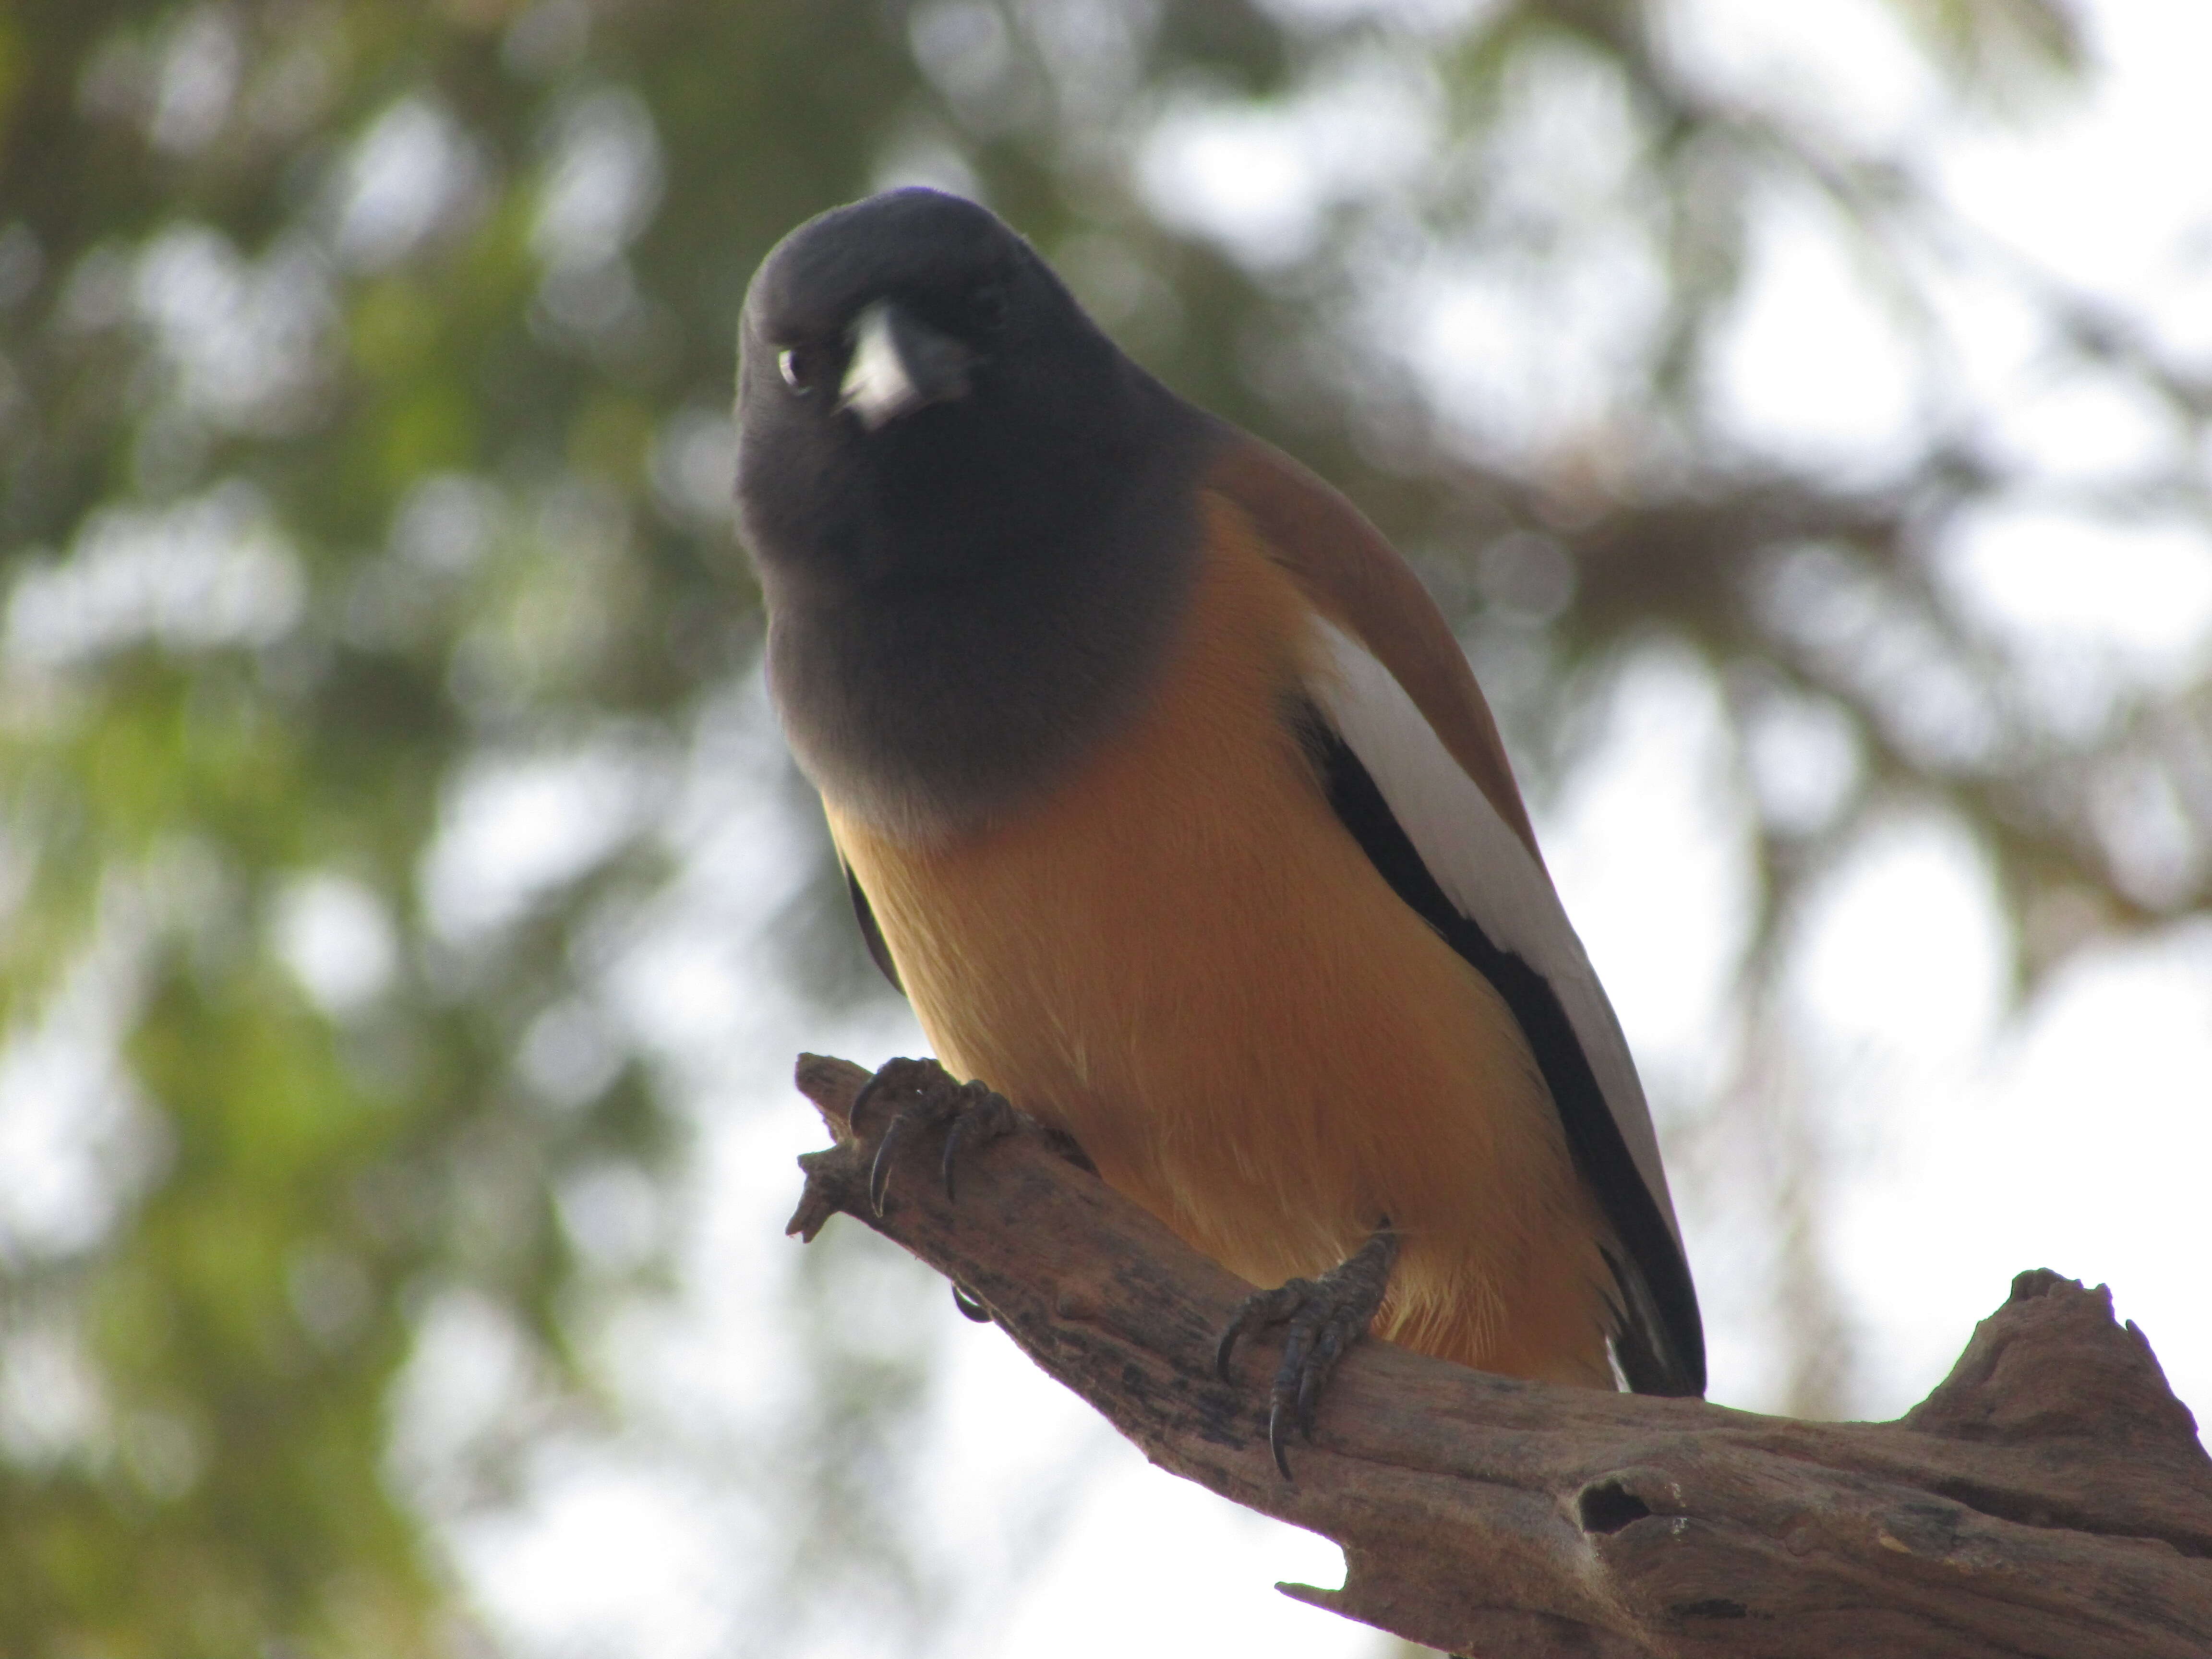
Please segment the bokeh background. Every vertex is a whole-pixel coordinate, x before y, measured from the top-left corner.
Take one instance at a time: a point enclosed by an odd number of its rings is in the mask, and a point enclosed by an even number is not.
[[[800,218],[884,184],[930,181],[984,198],[1031,236],[1125,346],[1188,396],[1273,438],[1346,489],[1415,560],[1454,618],[1500,711],[1564,890],[1642,1057],[1706,1303],[1717,1400],[1798,1414],[1891,1415],[1924,1392],[2022,1267],[2109,1280],[2187,1401],[2212,1404],[2201,1241],[2212,1139],[2212,8],[2188,0],[15,0],[0,15],[0,1644],[8,1659],[366,1656],[1384,1655],[1384,1639],[1272,1595],[1276,1577],[1334,1580],[1334,1551],[1152,1472],[898,1253],[848,1226],[803,1251],[780,1231],[817,1126],[785,1081],[801,1046],[875,1061],[921,1039],[854,942],[814,809],[765,716],[757,600],[729,508],[733,318],[751,267]]]

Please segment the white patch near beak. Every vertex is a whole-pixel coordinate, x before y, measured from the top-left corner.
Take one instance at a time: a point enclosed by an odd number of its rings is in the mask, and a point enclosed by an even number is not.
[[[854,323],[853,351],[841,387],[840,408],[852,408],[872,431],[926,402],[902,355],[893,329],[889,302],[880,301],[864,308]]]

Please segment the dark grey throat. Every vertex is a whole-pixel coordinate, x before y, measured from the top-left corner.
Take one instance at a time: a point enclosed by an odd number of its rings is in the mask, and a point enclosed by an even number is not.
[[[1141,706],[1186,611],[1199,553],[1194,480],[1212,444],[1210,426],[1159,388],[1140,443],[1115,442],[1115,488],[1101,491],[1095,461],[1084,478],[1036,477],[1003,508],[1001,526],[1019,530],[982,557],[864,558],[830,574],[822,562],[761,561],[769,612],[769,673],[774,697],[799,764],[832,805],[902,842],[939,842],[1002,821],[1044,793]],[[990,505],[970,499],[962,506],[990,519]],[[1053,510],[1054,491],[1064,484],[1066,511]]]

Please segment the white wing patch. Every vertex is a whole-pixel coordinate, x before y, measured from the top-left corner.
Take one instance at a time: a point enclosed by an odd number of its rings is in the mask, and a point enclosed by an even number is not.
[[[1449,899],[1497,945],[1518,956],[1552,985],[1633,1160],[1680,1248],[1680,1241],[1648,1107],[1622,1030],[1548,877],[1469,775],[1458,765],[1394,675],[1356,640],[1330,623],[1319,621],[1331,669],[1325,682],[1310,688],[1370,775],[1435,881]]]

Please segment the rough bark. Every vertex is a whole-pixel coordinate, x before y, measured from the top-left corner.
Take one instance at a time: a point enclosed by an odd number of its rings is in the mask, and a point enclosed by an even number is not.
[[[1370,1340],[1347,1357],[1326,1394],[1312,1443],[1292,1446],[1293,1480],[1279,1478],[1265,1443],[1268,1342],[1241,1355],[1231,1385],[1212,1372],[1214,1337],[1249,1287],[1036,1138],[1018,1135],[963,1154],[957,1203],[936,1176],[941,1135],[917,1135],[896,1150],[884,1214],[874,1214],[846,1112],[867,1073],[844,1061],[802,1055],[797,1078],[838,1141],[800,1160],[807,1182],[791,1230],[811,1238],[836,1212],[854,1215],[964,1286],[1038,1365],[1085,1399],[1158,1464],[1241,1504],[1333,1538],[1346,1553],[1343,1589],[1283,1585],[1288,1594],[1438,1649],[1480,1656],[1757,1656],[1759,1659],[2000,1656],[2203,1659],[2212,1653],[2212,1465],[2139,1329],[2113,1322],[2109,1294],[2043,1271],[2024,1273],[1929,1399],[1893,1424],[1796,1422],[1688,1401],[1615,1395],[1493,1377]]]

